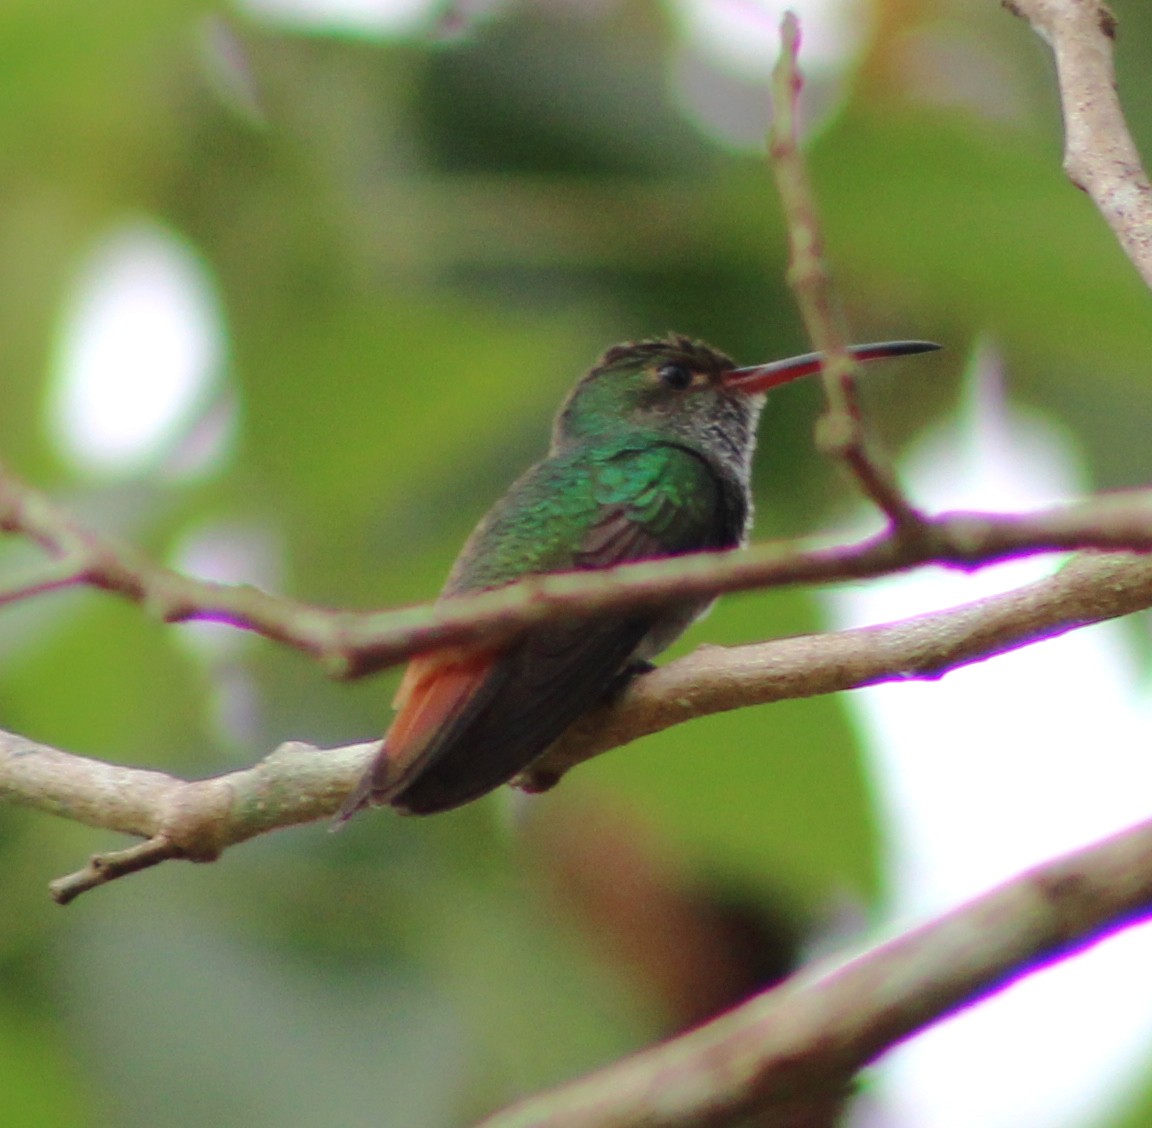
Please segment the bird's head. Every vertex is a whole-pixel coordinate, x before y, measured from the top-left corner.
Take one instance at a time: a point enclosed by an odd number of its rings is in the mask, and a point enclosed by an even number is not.
[[[821,354],[809,354],[741,369],[725,354],[700,341],[673,334],[669,338],[614,345],[575,386],[556,417],[552,450],[622,434],[643,434],[681,442],[717,456],[747,462],[755,441],[755,428],[768,389],[821,370]],[[920,341],[900,341],[850,347],[855,360],[866,361],[932,350],[940,346]]]
[[[678,335],[662,339],[626,343],[610,347],[570,393],[555,422],[553,449],[627,433],[644,434],[697,442],[721,427],[737,445],[743,446],[752,435],[764,397],[736,392],[726,386],[725,377],[737,368],[731,358],[703,343]]]

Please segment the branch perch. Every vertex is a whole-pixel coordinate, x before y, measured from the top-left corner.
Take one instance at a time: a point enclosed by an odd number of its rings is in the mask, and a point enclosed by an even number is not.
[[[936,679],[951,669],[1086,625],[1152,607],[1152,559],[1127,554],[1080,556],[1051,577],[1004,594],[890,624],[731,648],[707,647],[634,680],[615,703],[588,715],[518,782],[529,791],[545,790],[575,765],[618,746],[691,719],[748,705],[835,692],[891,680]],[[332,816],[378,747],[373,742],[326,750],[295,742],[284,745],[249,769],[188,783],[164,773],[109,764],[66,753],[0,731],[0,799],[144,839],[144,845],[98,856],[84,869],[52,884],[53,895],[63,903],[87,890],[168,858],[208,862],[229,846],[270,831]]]
[[[952,670],[1088,625],[1152,607],[1152,560],[1125,555],[1083,555],[1044,580],[943,611],[927,613],[897,622],[823,634],[799,636],[730,648],[708,646],[635,680],[617,703],[585,715],[518,783],[528,791],[547,790],[575,765],[627,743],[697,717],[753,705],[833,693],[891,681],[937,680]]]

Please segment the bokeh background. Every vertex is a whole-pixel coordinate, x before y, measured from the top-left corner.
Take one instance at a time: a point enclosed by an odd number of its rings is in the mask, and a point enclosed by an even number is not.
[[[808,349],[784,280],[786,239],[762,150],[778,8],[750,0],[527,0],[483,3],[134,0],[6,0],[0,17],[0,458],[92,523],[177,566],[343,608],[376,608],[431,598],[470,525],[545,443],[551,415],[569,384],[609,343],[674,330],[705,338],[747,363]],[[56,909],[44,884],[116,838],[32,813],[0,808],[0,1123],[38,1126],[457,1126],[533,1089],[573,1076],[702,1018],[884,920],[900,883],[872,726],[825,698],[709,718],[598,759],[544,798],[501,794],[431,821],[365,816],[336,838],[319,826],[278,833],[204,867],[170,864]],[[1149,297],[1088,201],[1065,182],[1051,60],[1044,46],[997,4],[961,0],[796,3],[804,24],[811,159],[835,269],[856,339],[930,337],[947,353],[868,372],[868,408],[895,453],[965,416],[972,376],[993,354],[1012,410],[1042,415],[1089,488],[1147,481]],[[79,591],[6,610],[0,620],[0,726],[80,753],[196,777],[243,767],[290,737],[331,745],[370,738],[386,727],[395,674],[339,686],[299,655],[225,629],[162,627],[114,599]],[[819,388],[792,386],[769,404],[757,466],[758,536],[798,535],[852,521],[851,487],[811,450]],[[728,597],[676,650],[820,629],[843,610],[795,591]],[[1152,153],[1152,10],[1138,0],[1118,0],[1120,85],[1138,142]],[[1006,1123],[1142,1125],[1151,1118],[1146,1044],[1090,1103]],[[1027,1034],[991,1075],[956,1058],[952,1085],[987,1096],[1020,1087]],[[865,1083],[858,1123],[920,1125],[880,1083]],[[1057,1003],[1046,1025],[1092,1041],[1092,1023]],[[1134,684],[1147,648],[1138,623],[1125,630]],[[968,833],[981,838],[980,792],[1004,795],[995,775],[976,787]],[[0,575],[32,561],[25,545],[3,543]],[[1004,741],[1003,754],[1045,739],[1029,729]],[[1027,780],[1005,817],[1024,827]],[[912,738],[931,751],[931,717]],[[994,406],[1011,447],[1011,412]]]

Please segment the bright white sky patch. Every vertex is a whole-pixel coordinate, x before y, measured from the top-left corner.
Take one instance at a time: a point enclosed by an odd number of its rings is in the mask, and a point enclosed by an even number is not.
[[[786,9],[796,11],[801,25],[800,66],[805,76],[822,78],[820,98],[811,97],[812,86],[803,105],[805,117],[821,118],[835,105],[836,79],[859,44],[858,21],[851,19],[856,7],[845,0],[799,0],[790,4],[776,0],[669,0],[681,38],[672,59],[671,76],[673,95],[688,120],[714,140],[738,150],[762,151],[770,119],[769,78],[780,52],[780,22]]]
[[[785,12],[791,10],[798,16],[801,28],[801,60],[804,67],[827,68],[842,64],[854,44],[846,0],[674,0],[672,6],[678,17],[683,37],[693,49],[706,53],[722,66],[753,78],[766,77],[775,64],[780,48],[780,23]]]
[[[182,240],[160,225],[136,221],[114,231],[97,244],[80,267],[72,293],[66,304],[48,420],[63,454],[84,471],[131,474],[153,463],[204,403],[219,374],[224,346],[221,321],[210,277],[198,257]]]
[[[440,0],[242,0],[242,6],[258,16],[320,30],[344,30],[383,35],[401,35],[411,33],[428,25],[435,11],[442,7]]]
[[[1136,661],[1121,625],[1107,623],[948,674],[941,682],[884,685],[850,695],[871,750],[885,825],[893,920],[904,925],[954,905],[1042,860],[1109,834],[1152,813],[1152,709],[1137,680]],[[1078,1128],[1124,1100],[1152,1048],[1152,931],[1142,926],[1031,978],[924,1034],[888,1056],[879,1071],[879,1091],[899,1128]],[[1078,495],[1083,486],[1071,476],[1077,461],[1056,429],[1005,405],[993,363],[985,358],[958,429],[930,436],[902,468],[904,478],[929,508],[1025,509]],[[968,576],[934,570],[837,593],[828,600],[837,627],[897,619],[1021,585],[1051,570],[1053,562],[1023,561]]]

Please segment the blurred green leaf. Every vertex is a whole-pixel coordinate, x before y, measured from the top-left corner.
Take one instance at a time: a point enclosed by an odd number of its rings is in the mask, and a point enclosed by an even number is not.
[[[76,1079],[74,1063],[70,1059],[70,1047],[64,1044],[60,1027],[42,1018],[31,1015],[17,1006],[6,1002],[0,1009],[0,1073],[5,1079],[0,1089],[0,1120],[11,1125],[34,1125],[38,1128],[79,1128],[83,1125],[97,1123]]]

